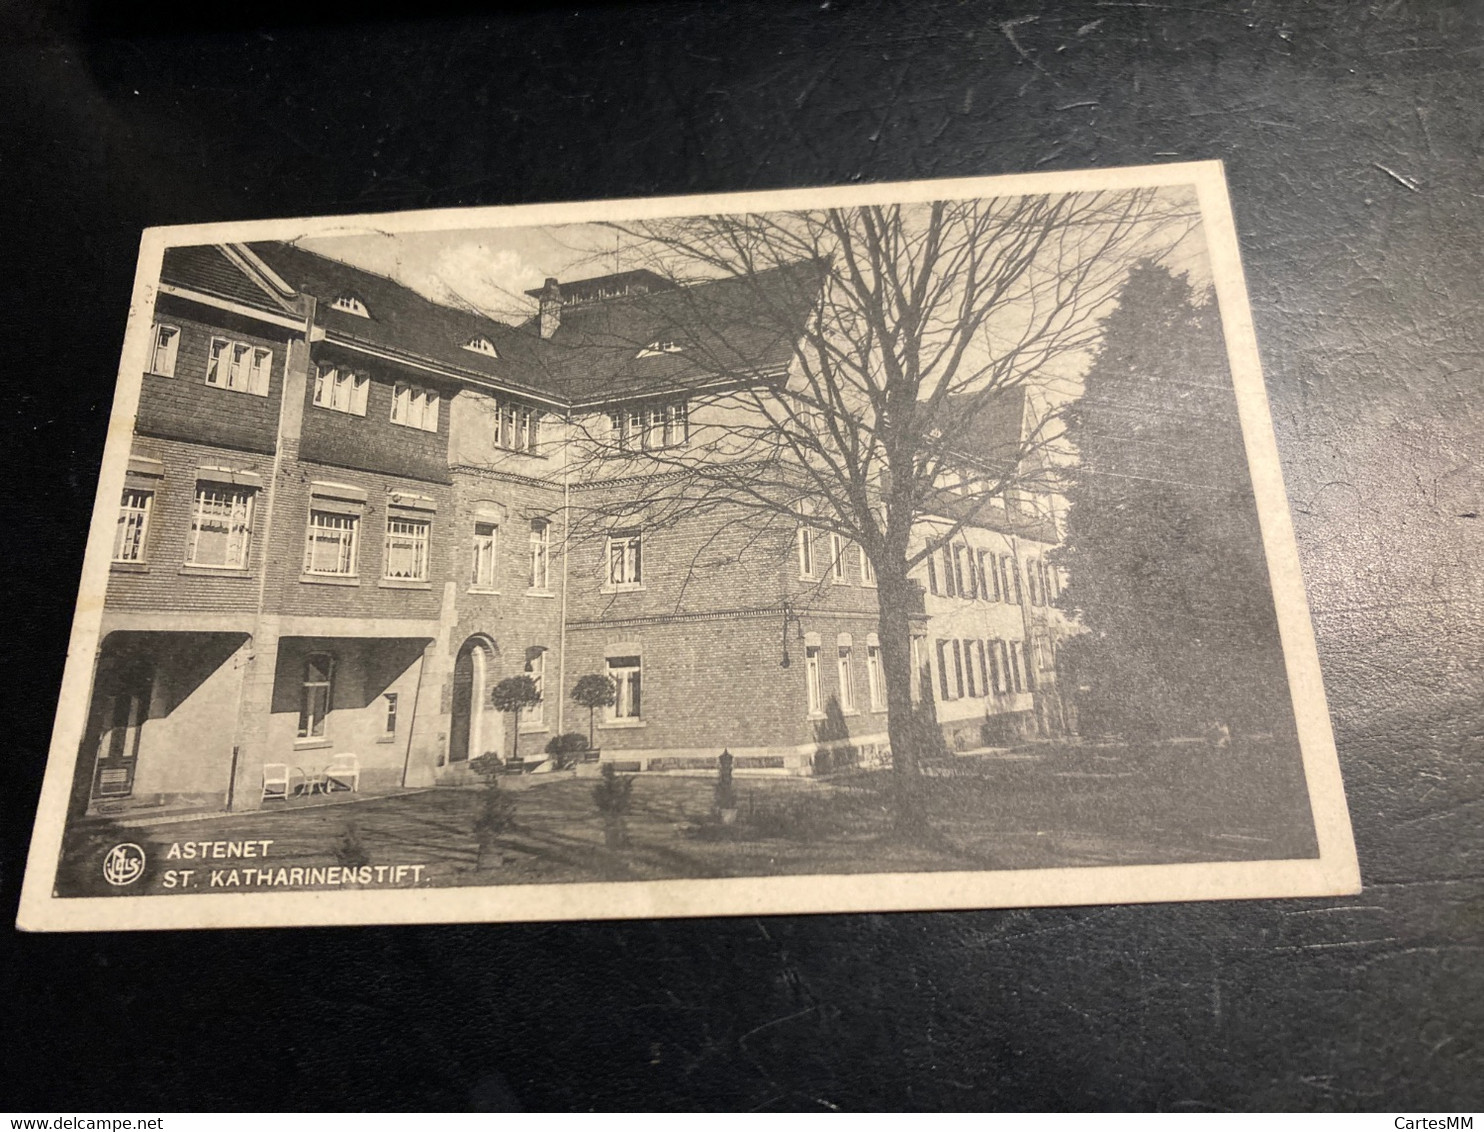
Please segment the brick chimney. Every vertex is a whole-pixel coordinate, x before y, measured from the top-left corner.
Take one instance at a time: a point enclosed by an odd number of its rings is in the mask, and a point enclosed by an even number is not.
[[[562,295],[557,279],[549,276],[538,296],[539,302],[538,324],[540,337],[544,339],[550,339],[559,327],[561,319]]]

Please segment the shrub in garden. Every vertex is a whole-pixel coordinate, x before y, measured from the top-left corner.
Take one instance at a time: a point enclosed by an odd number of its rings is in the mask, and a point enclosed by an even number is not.
[[[483,779],[484,786],[473,826],[477,849],[476,868],[483,868],[486,853],[496,845],[500,836],[513,828],[516,806],[514,798],[500,787],[498,776],[501,768],[500,760],[495,753],[490,752],[470,762],[471,769]]]
[[[605,822],[605,845],[611,848],[621,847],[627,843],[627,834],[624,819],[630,808],[634,776],[618,775],[612,763],[602,766],[601,778],[593,790],[594,803]]]
[[[588,739],[580,733],[572,732],[553,736],[546,745],[545,753],[553,759],[558,769],[568,769],[576,764],[580,759],[582,754],[589,749]]]

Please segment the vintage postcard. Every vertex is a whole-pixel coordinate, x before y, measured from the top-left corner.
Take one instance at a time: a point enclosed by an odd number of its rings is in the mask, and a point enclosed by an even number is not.
[[[1359,876],[1221,167],[1201,164],[713,196],[204,225],[145,232],[67,666],[18,921],[27,930],[130,929],[909,910],[1354,893]]]

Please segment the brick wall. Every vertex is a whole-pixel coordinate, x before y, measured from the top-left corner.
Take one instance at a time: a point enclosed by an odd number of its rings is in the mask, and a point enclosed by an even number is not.
[[[200,308],[163,296],[157,311],[157,321],[180,329],[173,377],[145,373],[135,428],[139,435],[175,438],[271,454],[275,445],[288,330],[278,331],[262,323],[239,318],[226,312],[212,312],[211,322],[200,320]],[[205,384],[212,337],[221,337],[271,349],[273,353],[267,396]],[[187,312],[197,312],[197,317],[187,317]]]
[[[384,474],[375,474],[319,465],[304,460],[284,459],[274,509],[266,608],[269,612],[292,616],[437,619],[440,611],[443,583],[448,579],[451,565],[448,549],[454,518],[451,492],[446,486]],[[306,581],[302,571],[314,482],[330,482],[348,485],[365,493],[365,507],[360,511],[356,578]],[[417,585],[389,585],[383,580],[386,526],[390,492],[407,492],[430,498],[436,509],[422,513],[430,520],[428,581]]]
[[[271,457],[203,444],[139,437],[132,448],[133,455],[158,462],[164,476],[130,479],[130,484],[154,490],[143,562],[112,565],[105,601],[109,609],[123,611],[172,611],[233,612],[250,611],[256,607],[259,575],[267,552],[259,536],[265,515],[272,464]],[[254,499],[254,536],[249,549],[247,569],[240,571],[201,571],[186,564],[197,485],[198,467],[228,467],[260,478],[263,486]]]
[[[364,471],[378,472],[441,483],[448,483],[449,406],[453,390],[411,373],[400,372],[395,366],[323,346],[315,351],[306,384],[299,454],[304,460]],[[365,416],[314,405],[315,367],[319,365],[346,365],[370,376]],[[399,380],[440,392],[438,432],[429,432],[390,421],[394,386]]]

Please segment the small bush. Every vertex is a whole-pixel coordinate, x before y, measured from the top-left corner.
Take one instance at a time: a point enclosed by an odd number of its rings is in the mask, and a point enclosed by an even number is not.
[[[334,847],[334,855],[338,864],[346,868],[357,869],[371,863],[371,858],[362,840],[358,826],[353,821],[345,825]]]
[[[546,745],[545,753],[553,759],[559,769],[566,769],[576,764],[589,748],[588,738],[580,733],[571,732],[553,736]]]
[[[593,797],[595,805],[599,812],[606,816],[620,817],[626,814],[630,808],[632,791],[635,779],[632,775],[620,776],[612,764],[606,764],[602,767],[601,778],[593,789]]]
[[[514,825],[516,806],[514,798],[501,788],[499,778],[490,774],[485,776],[485,786],[473,826],[477,847],[476,867],[483,867],[485,854],[495,846],[500,836],[509,831]]]

